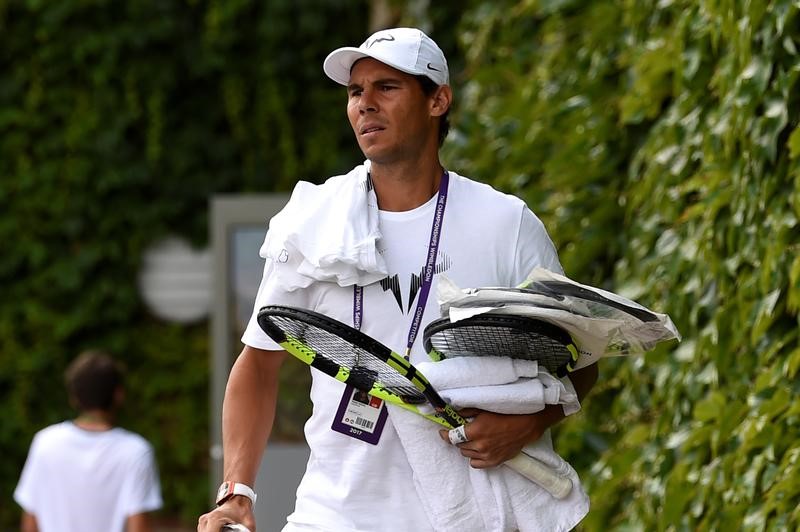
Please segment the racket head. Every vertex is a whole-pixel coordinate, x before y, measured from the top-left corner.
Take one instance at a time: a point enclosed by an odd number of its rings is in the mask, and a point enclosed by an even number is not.
[[[298,359],[336,379],[374,396],[418,412],[416,405],[428,403],[436,410],[439,422],[448,426],[454,426],[463,422],[462,418],[446,403],[422,374],[404,358],[373,338],[350,326],[314,311],[292,307],[272,305],[261,308],[257,315],[257,322],[267,335]]]
[[[583,287],[571,282],[556,280],[538,280],[528,282],[513,290],[526,294],[543,295],[561,301],[568,298],[584,304],[589,310],[589,317],[608,316],[618,316],[620,312],[625,316],[634,318],[642,322],[658,322],[658,316],[644,308],[631,306],[624,303],[607,298],[601,293]]]
[[[536,361],[551,373],[561,377],[572,371],[578,359],[579,352],[570,335],[563,329],[550,323],[530,317],[484,313],[452,323],[448,318],[441,318],[428,324],[423,333],[423,344],[426,351],[433,360],[439,360],[464,356],[506,356],[516,359]]]

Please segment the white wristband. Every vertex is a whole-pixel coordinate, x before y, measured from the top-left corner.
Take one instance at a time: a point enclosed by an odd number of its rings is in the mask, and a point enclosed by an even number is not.
[[[253,489],[244,484],[231,481],[225,481],[220,486],[217,493],[216,505],[219,506],[232,497],[236,495],[241,495],[250,499],[252,504],[255,504],[257,496]]]

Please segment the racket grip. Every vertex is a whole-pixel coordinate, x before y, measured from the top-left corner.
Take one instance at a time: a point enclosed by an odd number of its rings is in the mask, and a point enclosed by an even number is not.
[[[222,526],[221,532],[250,532],[248,528],[243,525],[236,523],[230,523]]]
[[[558,499],[563,499],[572,491],[572,481],[569,477],[561,476],[540,461],[521,452],[520,454],[505,462],[504,464],[549,492],[552,496]]]

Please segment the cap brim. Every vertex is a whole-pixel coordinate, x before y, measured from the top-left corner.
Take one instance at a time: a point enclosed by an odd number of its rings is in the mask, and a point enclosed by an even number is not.
[[[427,75],[426,73],[414,71],[404,67],[377,55],[367,53],[358,48],[352,47],[344,47],[335,50],[328,55],[323,64],[323,69],[327,76],[339,84],[347,86],[349,84],[352,67],[356,61],[367,57],[372,58],[399,71],[412,75]],[[447,84],[441,82],[436,84]]]
[[[354,63],[358,60],[370,56],[357,48],[353,47],[344,47],[335,50],[328,55],[324,61],[323,65],[323,69],[327,76],[337,83],[345,86],[349,84],[351,70]]]

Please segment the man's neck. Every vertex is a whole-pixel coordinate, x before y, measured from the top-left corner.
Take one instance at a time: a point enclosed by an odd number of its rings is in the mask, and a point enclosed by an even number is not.
[[[398,212],[411,210],[424,204],[432,198],[438,190],[444,168],[437,159],[423,164],[407,165],[387,165],[372,163],[370,173],[378,201],[379,208],[384,211],[394,211]]]
[[[89,411],[81,412],[74,420],[75,425],[85,430],[94,431],[105,431],[113,428],[114,424],[113,414],[109,412],[96,410],[98,411]]]

